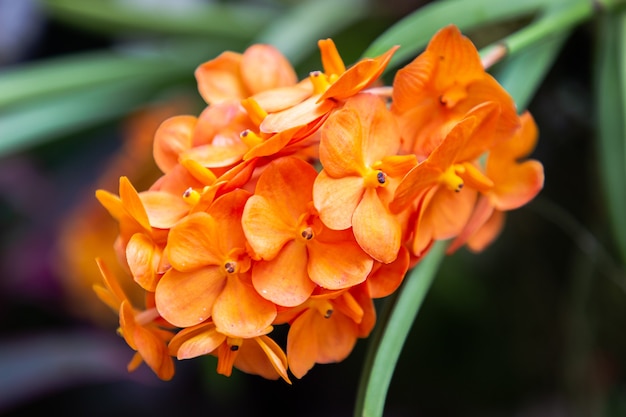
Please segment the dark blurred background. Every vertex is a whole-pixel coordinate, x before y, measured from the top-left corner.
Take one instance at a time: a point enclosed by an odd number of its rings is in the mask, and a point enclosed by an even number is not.
[[[462,250],[446,259],[407,340],[389,390],[385,416],[513,416],[517,417],[626,416],[626,301],[624,268],[614,250],[600,189],[595,142],[597,133],[592,96],[593,22],[575,29],[529,106],[540,129],[540,141],[532,156],[544,163],[546,180],[540,196],[528,206],[510,213],[499,241],[479,255]],[[132,374],[125,370],[133,352],[116,333],[117,317],[94,297],[91,286],[98,278],[92,256],[110,248],[116,233],[115,225],[94,199],[94,190],[101,187],[116,193],[119,175],[126,175],[145,188],[158,175],[151,161],[150,139],[159,122],[171,114],[198,114],[203,105],[196,93],[193,67],[215,56],[197,56],[186,75],[154,92],[152,98],[134,106],[124,115],[56,132],[51,137],[6,154],[0,161],[0,415],[26,415],[277,416],[351,416],[368,340],[360,340],[353,354],[341,364],[319,365],[291,386],[234,371],[230,379],[216,374],[213,357],[179,362],[173,381],[160,382],[145,365]],[[58,19],[43,3],[32,0],[0,0],[0,72],[50,59],[123,46],[129,40]],[[346,61],[352,63],[377,35],[421,3],[394,1],[357,21],[330,32]],[[320,66],[316,48],[296,66],[303,74]],[[166,1],[135,1],[145,7],[173,7]],[[274,7],[277,2],[261,1],[257,4]],[[11,133],[0,128],[0,138]]]

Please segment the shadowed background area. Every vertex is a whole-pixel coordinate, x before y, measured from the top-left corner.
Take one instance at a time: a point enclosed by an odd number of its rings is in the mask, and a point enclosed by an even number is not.
[[[290,0],[234,1],[247,24],[239,32],[219,27],[212,33],[192,19],[186,26],[178,22],[221,2],[140,0],[92,1],[92,15],[72,11],[81,1],[0,0],[0,83],[11,84],[17,68],[33,70],[32,83],[0,95],[0,231],[0,415],[108,415],[317,416],[351,416],[368,340],[360,340],[352,354],[341,364],[317,365],[300,381],[269,381],[234,370],[230,379],[216,374],[214,357],[177,362],[174,380],[162,383],[145,365],[132,374],[125,370],[133,352],[116,333],[117,317],[97,299],[90,287],[100,280],[94,256],[114,257],[111,247],[118,228],[93,195],[99,187],[116,193],[119,175],[127,175],[139,189],[148,187],[159,175],[151,154],[152,135],[161,121],[175,114],[198,114],[204,106],[196,90],[193,68],[226,49],[242,51],[253,39],[280,39],[298,35],[308,46],[299,50],[286,41],[281,45],[301,76],[320,67],[316,39],[332,36],[347,64],[355,61],[379,34],[425,2],[351,2],[340,14],[329,17],[326,26],[290,27],[282,16],[293,13],[292,23],[307,10]],[[495,244],[479,255],[463,249],[445,259],[403,349],[389,391],[385,416],[497,416],[538,417],[626,415],[626,292],[626,274],[614,244],[600,185],[591,62],[594,56],[594,22],[576,27],[528,107],[539,125],[540,139],[532,157],[544,163],[546,184],[536,201],[508,215],[505,229]],[[116,28],[97,16],[98,4],[115,4],[138,11],[159,10],[172,17],[172,25],[121,17]],[[466,33],[479,46],[486,45],[518,22],[506,23]],[[109,51],[135,51],[138,56],[156,56],[155,64],[109,61]],[[63,82],[90,70],[105,82],[65,87]],[[159,66],[161,54],[174,54],[169,67]],[[50,74],[36,70],[38,64],[57,63],[45,68]],[[75,59],[73,65],[58,59]]]

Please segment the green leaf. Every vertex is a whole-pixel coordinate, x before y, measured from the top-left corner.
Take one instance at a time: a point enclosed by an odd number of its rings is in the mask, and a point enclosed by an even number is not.
[[[204,41],[200,44],[190,41],[183,42],[151,43],[140,48],[121,50],[105,50],[75,54],[20,64],[0,71],[0,108],[32,100],[38,100],[54,94],[135,79],[142,81],[151,80],[162,80],[166,83],[178,82],[182,79],[194,80],[193,72],[198,65],[222,52],[223,48],[238,47],[239,43],[227,42]]]
[[[370,2],[366,0],[309,0],[305,2],[298,3],[282,16],[277,19],[255,38],[255,42],[266,43],[274,45],[295,65],[316,50],[318,40],[330,37],[347,27],[367,16],[371,12]]]
[[[439,0],[425,5],[396,23],[375,40],[369,48],[364,52],[363,56],[370,57],[376,56],[384,52],[394,45],[401,45],[400,49],[395,53],[389,65],[388,70],[394,67],[419,53],[438,30],[451,23],[455,24],[463,31],[494,23],[528,16],[541,10],[551,4],[562,0],[537,0],[515,1],[485,0]]]
[[[557,34],[541,43],[530,46],[501,62],[493,72],[494,76],[509,93],[515,101],[520,112],[527,108],[539,87],[558,56],[561,49],[569,35],[569,31]]]
[[[626,98],[626,41],[624,37],[626,33],[626,11],[622,11],[621,15],[602,15],[598,27],[598,36],[596,48],[597,55],[594,60],[595,96],[599,136],[597,142],[597,154],[604,199],[612,234],[622,261],[626,264],[626,189],[624,185],[626,181]]]
[[[188,71],[192,66],[182,67],[175,62],[159,58],[130,56],[108,51],[101,51],[51,59],[25,64],[0,72],[0,108],[31,100],[37,100],[53,94],[95,86],[139,77],[157,79],[169,76],[180,75],[183,70]]]
[[[407,276],[400,289],[390,296],[386,301],[386,307],[378,321],[374,333],[370,338],[367,355],[360,382],[354,417],[382,417],[387,393],[399,355],[417,314],[436,275],[440,264],[445,255],[447,242],[441,241],[435,243],[429,252]]]
[[[52,16],[67,23],[72,24],[87,30],[99,32],[118,37],[124,34],[145,34],[191,36],[218,36],[239,39],[249,39],[278,16],[282,9],[259,6],[252,3],[238,4],[218,3],[204,3],[186,7],[176,6],[176,2],[171,2],[170,7],[141,7],[130,2],[120,1],[86,0],[81,1],[71,0],[44,0],[44,4]]]
[[[124,115],[142,103],[146,102],[155,89],[151,82],[140,82],[133,80],[129,82],[123,82],[76,91],[57,95],[43,100],[9,108],[0,114],[0,156],[20,151],[41,143],[54,140],[65,134],[73,133],[81,129],[95,125]]]

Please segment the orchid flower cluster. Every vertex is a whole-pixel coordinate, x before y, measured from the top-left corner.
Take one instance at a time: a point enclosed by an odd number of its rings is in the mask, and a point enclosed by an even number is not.
[[[199,66],[195,72],[199,92],[208,105],[198,116],[178,115],[163,121],[154,137],[153,157],[163,174],[149,189],[138,192],[126,177],[120,178],[119,194],[97,190],[97,199],[120,224],[115,250],[145,296],[141,304],[128,298],[106,264],[97,259],[105,284],[94,288],[98,296],[119,314],[119,332],[136,353],[127,368],[132,371],[144,362],[164,381],[174,376],[174,360],[210,355],[217,356],[217,373],[229,376],[234,368],[270,379],[302,378],[315,364],[338,362],[348,357],[358,339],[368,337],[377,319],[373,300],[396,292],[407,272],[425,257],[434,241],[450,240],[449,253],[463,246],[477,253],[491,243],[502,229],[505,213],[531,201],[543,187],[543,167],[539,161],[527,159],[537,141],[537,128],[529,112],[518,113],[513,99],[484,68],[474,45],[452,24],[436,33],[424,51],[395,74],[392,87],[383,85],[381,76],[397,48],[346,67],[331,39],[318,41],[323,69],[301,80],[285,57],[272,46],[256,43],[242,53],[226,52]],[[284,349],[272,336],[275,327],[284,325],[287,330]]]

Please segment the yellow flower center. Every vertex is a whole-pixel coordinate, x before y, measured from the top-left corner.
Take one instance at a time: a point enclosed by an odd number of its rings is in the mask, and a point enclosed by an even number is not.
[[[367,188],[373,188],[382,187],[386,186],[388,182],[387,179],[387,175],[381,170],[369,169],[367,173],[363,176],[364,180],[364,186]]]
[[[325,74],[320,71],[314,71],[309,74],[309,78],[313,85],[313,91],[314,95],[317,94],[321,94],[325,92],[329,87],[331,83]]]
[[[251,97],[241,100],[241,104],[244,108],[252,121],[256,126],[260,126],[261,122],[263,121],[268,114],[258,103],[256,100]]]
[[[245,129],[239,136],[242,141],[248,148],[252,148],[257,145],[258,145],[263,142],[263,139],[258,135],[249,129]]]
[[[329,300],[325,299],[320,299],[322,300],[317,300],[314,304],[316,309],[324,318],[329,319],[332,315],[334,311],[333,305],[332,304]]]
[[[183,194],[183,200],[192,206],[196,205],[199,202],[200,198],[200,194],[198,191],[191,189],[193,188],[188,188]]]
[[[462,178],[458,175],[465,172],[465,167],[460,164],[453,164],[446,169],[440,176],[440,182],[446,186],[452,191],[459,192],[463,188],[464,182]]]

